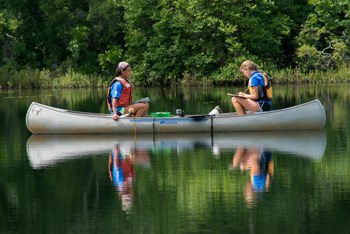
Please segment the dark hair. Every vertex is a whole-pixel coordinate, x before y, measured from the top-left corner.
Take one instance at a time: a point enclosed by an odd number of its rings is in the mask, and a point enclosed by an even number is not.
[[[124,71],[129,67],[131,66],[126,62],[120,62],[117,67],[116,70],[116,75],[119,76],[122,72],[123,71]]]

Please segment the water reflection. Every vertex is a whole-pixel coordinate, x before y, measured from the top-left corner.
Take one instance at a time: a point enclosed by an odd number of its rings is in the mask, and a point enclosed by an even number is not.
[[[279,131],[275,132],[251,132],[232,134],[216,134],[214,138],[214,145],[221,150],[227,148],[237,149],[241,147],[262,149],[271,151],[272,152],[278,152],[299,157],[303,157],[315,160],[320,160],[324,153],[327,142],[325,133],[322,131]]]
[[[272,151],[259,148],[246,148],[240,145],[237,149],[233,157],[232,164],[233,168],[238,168],[242,171],[250,171],[250,180],[247,184],[244,190],[244,198],[248,204],[252,204],[259,196],[261,194],[269,191],[270,184],[271,184],[274,172],[274,163],[272,157]]]
[[[177,194],[184,194],[184,198],[178,200],[177,207],[186,207],[187,199],[194,199],[187,194],[200,194],[202,190],[207,191],[217,187],[210,185],[202,189],[201,185],[206,185],[210,181],[216,181],[215,177],[227,176],[227,167],[214,167],[222,162],[226,165],[230,164],[232,169],[244,171],[244,176],[250,175],[247,184],[241,174],[231,174],[225,180],[225,190],[235,194],[234,187],[241,191],[240,181],[244,182],[242,193],[248,205],[254,204],[257,198],[263,197],[266,192],[270,190],[275,171],[275,164],[273,158],[282,156],[291,157],[301,157],[313,160],[321,160],[326,147],[326,137],[323,131],[299,131],[297,132],[280,132],[217,134],[213,136],[209,134],[187,134],[137,135],[135,139],[133,135],[116,136],[112,135],[33,135],[27,141],[27,155],[32,169],[50,168],[59,165],[62,161],[75,160],[94,155],[105,157],[104,170],[108,171],[111,186],[115,187],[121,202],[122,209],[128,213],[135,208],[134,200],[145,199],[140,197],[134,198],[135,194],[141,195],[135,191],[146,190],[153,186],[157,190],[157,180],[163,181],[158,186],[164,186],[166,192],[169,187],[169,193],[173,194],[175,188]],[[190,200],[198,205],[194,206],[199,209],[207,203],[199,204],[201,200]],[[179,181],[192,181],[194,185],[189,187]],[[237,177],[234,184],[230,183],[231,176]],[[141,166],[149,170],[140,170]],[[202,177],[204,171],[210,171]],[[175,159],[173,156],[183,156]],[[144,177],[137,177],[141,173]],[[210,191],[215,193],[224,191]],[[174,185],[174,179],[178,182]],[[182,179],[176,180],[177,176]]]
[[[147,151],[143,150],[133,149],[126,147],[120,146],[118,143],[112,150],[109,156],[108,166],[109,176],[111,181],[117,190],[121,201],[123,210],[129,212],[131,208],[134,195],[133,192],[133,182],[135,178],[134,165],[135,163],[147,167],[150,165],[149,160],[149,155]]]
[[[350,192],[349,169],[349,116],[349,85],[326,85],[286,86],[276,89],[275,109],[291,106],[316,98],[323,102],[327,115],[327,143],[323,133],[291,133],[269,134],[253,143],[260,136],[245,134],[226,135],[228,139],[215,135],[212,141],[210,136],[185,136],[181,139],[169,138],[137,136],[136,147],[143,149],[151,155],[147,171],[134,162],[133,197],[131,216],[121,210],[121,202],[108,176],[109,154],[117,143],[128,145],[127,141],[119,137],[108,136],[44,137],[34,136],[27,140],[30,135],[25,126],[25,115],[30,102],[35,101],[81,111],[106,112],[105,105],[101,101],[104,97],[105,90],[43,90],[39,93],[3,92],[0,96],[50,95],[16,99],[2,99],[0,119],[4,122],[0,128],[1,138],[2,218],[1,230],[5,233],[47,232],[52,233],[58,232],[87,231],[97,233],[108,233],[112,230],[122,233],[141,233],[146,231],[156,233],[218,233],[255,233],[276,233],[286,230],[301,233],[323,231],[349,232],[346,222],[349,217]],[[259,145],[271,150],[275,169],[268,193],[264,193],[252,209],[247,208],[243,190],[250,180],[249,170],[242,173],[238,168],[233,171],[228,170],[238,146],[249,148],[255,147],[259,149]],[[208,113],[218,102],[225,111],[231,110],[231,104],[226,96],[227,88],[206,90],[195,88],[191,92],[165,89],[146,90],[136,95],[140,98],[148,94],[156,104],[150,112],[163,111],[175,112],[174,106],[183,108],[187,114]],[[183,97],[184,92],[191,94],[190,101]],[[23,145],[28,140],[28,156]],[[129,147],[134,147],[133,137],[131,137]],[[211,149],[218,157],[214,158]]]
[[[111,152],[109,158],[109,162],[108,166],[109,174],[110,179],[118,190],[122,204],[122,208],[126,211],[130,210],[133,198],[133,186],[132,186],[134,175],[134,171],[133,160],[134,156],[132,156],[130,152],[126,152],[120,148],[118,144]]]
[[[253,148],[260,149],[313,159],[314,160],[321,160],[326,147],[326,137],[323,131],[294,131],[288,132],[268,132],[246,133],[223,133],[212,136],[209,134],[184,134],[138,135],[136,138],[132,135],[115,136],[113,135],[32,135],[27,141],[27,155],[32,168],[37,169],[53,165],[61,161],[99,154],[108,154],[117,144],[124,149],[134,149],[146,151],[164,149],[174,149],[179,153],[185,149],[194,150],[200,148],[210,148],[214,155],[220,156],[220,152],[231,151],[240,148]]]

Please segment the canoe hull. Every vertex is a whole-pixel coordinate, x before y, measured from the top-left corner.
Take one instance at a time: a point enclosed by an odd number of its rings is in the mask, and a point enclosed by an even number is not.
[[[214,118],[214,132],[223,132],[227,131],[231,132],[236,131],[268,131],[291,130],[313,130],[325,128],[326,117],[324,109],[321,103],[317,100],[311,102],[288,108],[269,112],[260,112],[252,115],[236,116],[233,120],[229,118]]]
[[[30,106],[27,112],[26,121],[27,128],[34,134],[108,134],[112,133],[121,134],[127,134],[135,132],[140,133],[183,133],[226,132],[259,131],[303,130],[309,130],[322,129],[326,121],[326,117],[324,109],[319,100],[315,100],[310,102],[289,108],[267,112],[261,112],[249,115],[239,116],[233,113],[227,113],[211,117],[203,115],[203,116],[159,118],[148,117],[136,118],[123,118],[118,121],[113,121],[110,115],[71,111],[48,106],[33,102]]]

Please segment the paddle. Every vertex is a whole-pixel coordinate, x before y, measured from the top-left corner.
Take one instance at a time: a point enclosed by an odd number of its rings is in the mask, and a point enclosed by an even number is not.
[[[207,114],[203,115],[196,115],[186,116],[186,117],[194,119],[199,119],[208,118],[211,116]]]
[[[129,113],[119,116],[119,118],[123,118],[128,117],[134,113],[134,108],[130,108],[129,111]]]
[[[140,103],[149,103],[150,102],[150,98],[148,97],[144,97],[146,98],[142,98],[134,102],[133,103],[133,104]]]

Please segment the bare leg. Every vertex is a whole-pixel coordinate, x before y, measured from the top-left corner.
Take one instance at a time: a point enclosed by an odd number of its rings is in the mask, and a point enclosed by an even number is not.
[[[232,97],[231,101],[238,115],[245,115],[246,113],[242,105],[240,104],[239,99],[243,99],[241,98]]]
[[[125,112],[128,113],[130,108],[133,108],[134,110],[133,114],[134,112],[135,117],[142,117],[146,114],[149,107],[149,104],[147,103],[138,103],[130,105],[129,106],[125,108]]]
[[[260,110],[258,102],[247,98],[233,97],[231,100],[232,103],[236,110],[238,114],[238,115],[242,115],[246,114],[246,110],[254,112],[259,111],[261,111]]]
[[[238,147],[233,157],[232,162],[232,166],[233,168],[240,167],[240,165],[243,160],[242,157],[243,159],[244,153],[244,148],[242,147]]]

